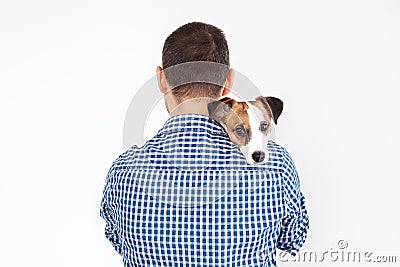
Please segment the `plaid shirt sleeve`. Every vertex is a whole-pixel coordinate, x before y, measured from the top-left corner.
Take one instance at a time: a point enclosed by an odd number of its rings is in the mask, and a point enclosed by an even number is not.
[[[118,253],[122,254],[122,250],[121,241],[118,233],[116,229],[116,224],[115,217],[109,205],[110,199],[111,201],[113,197],[113,193],[111,189],[111,179],[114,172],[113,166],[111,167],[107,175],[106,179],[106,183],[103,191],[103,195],[101,203],[100,212],[100,216],[106,221],[105,232],[106,237],[110,242],[114,248]]]
[[[283,149],[282,168],[282,176],[284,192],[285,212],[286,215],[282,222],[282,229],[277,242],[277,247],[282,250],[289,252],[291,255],[295,256],[305,241],[309,226],[309,219],[305,205],[305,199],[300,190],[300,183],[298,174],[292,158],[285,148]]]

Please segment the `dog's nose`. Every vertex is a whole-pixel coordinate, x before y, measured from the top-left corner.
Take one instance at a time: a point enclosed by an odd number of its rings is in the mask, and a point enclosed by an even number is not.
[[[263,161],[265,157],[265,152],[261,151],[256,151],[252,153],[252,157],[255,162],[258,163]]]

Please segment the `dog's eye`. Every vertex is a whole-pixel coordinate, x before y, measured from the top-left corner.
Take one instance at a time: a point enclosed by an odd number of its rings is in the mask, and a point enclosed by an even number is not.
[[[234,130],[234,132],[240,137],[244,137],[246,134],[246,132],[243,126],[244,125],[241,125],[237,126]]]
[[[267,131],[269,126],[266,122],[262,122],[260,125],[260,128],[259,128],[261,132],[266,132]]]

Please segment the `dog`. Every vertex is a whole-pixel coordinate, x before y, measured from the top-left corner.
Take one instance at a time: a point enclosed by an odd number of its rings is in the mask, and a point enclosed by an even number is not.
[[[245,157],[248,163],[252,165],[264,163],[268,161],[269,155],[267,148],[268,136],[272,132],[271,123],[276,123],[283,110],[283,102],[279,98],[258,96],[254,101],[238,102],[232,98],[226,97],[220,100],[211,102],[207,106],[210,118],[219,122],[224,128],[232,142],[238,146]]]

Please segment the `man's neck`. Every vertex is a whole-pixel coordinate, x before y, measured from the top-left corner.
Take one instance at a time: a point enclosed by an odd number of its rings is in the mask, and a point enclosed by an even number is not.
[[[170,116],[172,116],[184,114],[198,114],[202,115],[209,116],[208,107],[208,103],[210,103],[211,99],[205,98],[193,98],[195,99],[190,99],[183,102],[176,107],[170,112]]]

